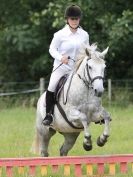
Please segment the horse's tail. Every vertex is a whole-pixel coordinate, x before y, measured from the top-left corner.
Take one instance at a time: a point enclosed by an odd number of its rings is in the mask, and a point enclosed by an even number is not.
[[[35,138],[31,148],[31,152],[35,154],[39,154],[39,145],[40,147],[39,138],[39,134],[37,130],[36,129]]]

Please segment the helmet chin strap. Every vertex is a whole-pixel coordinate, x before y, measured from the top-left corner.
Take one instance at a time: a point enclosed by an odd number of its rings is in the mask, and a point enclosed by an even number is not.
[[[74,28],[71,26],[70,25],[68,22],[69,27],[76,30],[78,27],[79,29],[79,25],[75,28]]]
[[[67,23],[71,29],[75,29],[75,30],[79,28],[79,24],[76,28],[73,28],[68,22],[68,20]]]

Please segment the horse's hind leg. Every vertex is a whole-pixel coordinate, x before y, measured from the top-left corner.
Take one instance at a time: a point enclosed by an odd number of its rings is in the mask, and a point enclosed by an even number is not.
[[[65,139],[65,140],[61,148],[60,149],[60,156],[67,156],[68,153],[71,148],[72,148],[76,141],[78,136],[79,136],[80,133],[79,132],[77,133],[62,133]]]
[[[44,127],[45,131],[44,130],[42,134],[42,131],[40,134],[39,132],[40,145],[40,149],[39,152],[40,150],[40,155],[44,157],[45,157],[49,156],[48,149],[49,143],[51,138],[56,132],[54,129],[46,127]]]

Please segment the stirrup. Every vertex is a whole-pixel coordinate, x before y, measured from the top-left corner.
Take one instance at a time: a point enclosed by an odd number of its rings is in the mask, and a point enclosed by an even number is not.
[[[47,113],[45,118],[43,119],[42,124],[46,126],[50,126],[53,121],[53,115],[49,113]]]

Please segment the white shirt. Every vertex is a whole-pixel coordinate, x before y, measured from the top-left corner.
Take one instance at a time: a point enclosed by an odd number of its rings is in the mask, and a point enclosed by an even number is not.
[[[68,64],[63,64],[62,63],[61,68],[69,70],[73,70],[72,69],[74,65],[74,61],[72,61],[76,59],[76,56],[78,53],[79,48],[83,45],[81,44],[89,44],[89,37],[88,33],[81,28],[78,28],[76,32],[74,33],[70,31],[69,25],[66,25],[64,28],[55,33],[51,43],[50,45],[49,52],[54,59],[54,68],[58,67],[61,63],[61,59],[63,54],[65,54],[71,58]]]

